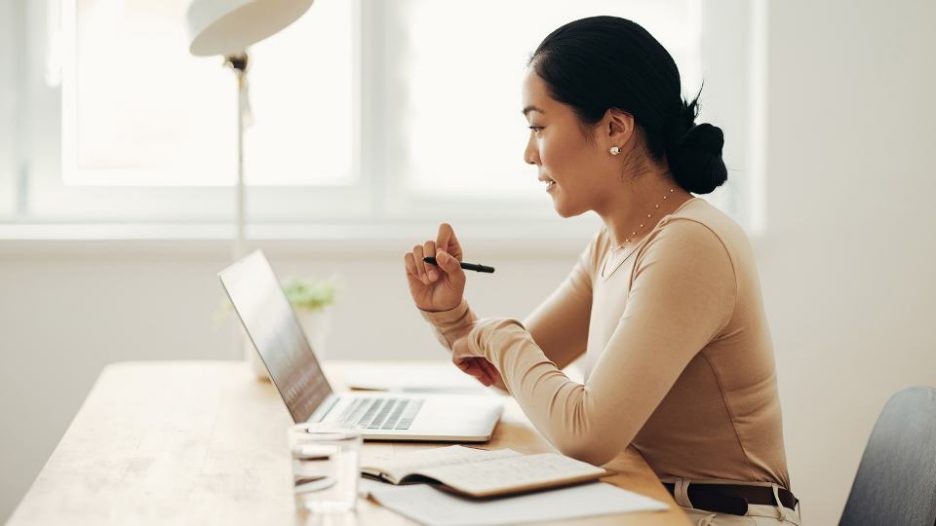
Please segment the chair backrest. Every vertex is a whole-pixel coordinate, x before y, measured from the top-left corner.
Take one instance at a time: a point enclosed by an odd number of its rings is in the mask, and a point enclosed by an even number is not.
[[[936,389],[925,387],[910,387],[897,392],[887,403],[876,423],[864,452],[840,522],[840,526],[869,525],[935,526],[936,522]]]

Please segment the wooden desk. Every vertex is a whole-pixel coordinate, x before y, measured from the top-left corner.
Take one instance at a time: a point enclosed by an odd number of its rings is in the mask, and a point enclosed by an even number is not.
[[[182,524],[267,525],[294,524],[303,520],[293,505],[291,473],[285,434],[291,420],[275,389],[269,383],[255,381],[245,364],[234,362],[143,362],[114,364],[104,370],[64,436],[9,521],[10,526],[41,524]],[[689,523],[638,453],[629,450],[606,467],[620,473],[604,480],[673,505],[666,513],[643,513],[578,520],[575,524],[656,525]],[[552,450],[511,400],[488,448],[509,447],[522,452],[540,452]],[[401,525],[414,523],[371,501],[362,499],[350,524]],[[384,454],[430,445],[368,443],[363,454]],[[381,365],[373,362],[330,363],[329,376],[339,380],[341,371],[356,367]]]

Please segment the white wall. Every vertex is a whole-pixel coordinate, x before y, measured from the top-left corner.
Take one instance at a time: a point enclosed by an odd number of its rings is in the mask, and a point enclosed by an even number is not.
[[[836,523],[872,424],[890,393],[910,384],[936,385],[936,334],[930,329],[936,310],[936,283],[930,263],[936,255],[935,219],[931,210],[936,181],[929,163],[936,135],[936,74],[933,57],[936,35],[927,27],[936,17],[936,4],[930,1],[870,2],[783,0],[769,5],[768,121],[768,233],[755,244],[776,349],[793,490],[803,499],[807,524]],[[103,365],[116,359],[228,358],[232,355],[230,334],[210,328],[221,293],[214,275],[228,257],[222,243],[94,243],[83,246],[0,242],[0,419],[0,519],[10,513],[61,436]],[[282,273],[342,274],[345,280],[328,354],[348,358],[427,358],[438,355],[437,345],[408,302],[399,259],[406,246],[401,240],[399,251],[385,243],[363,260],[370,247],[359,247],[349,254],[288,243],[267,244],[274,264]],[[523,315],[564,276],[575,249],[528,251],[487,248],[474,253],[478,260],[498,266],[495,276],[473,276],[469,296],[480,312],[492,315]]]
[[[779,363],[789,461],[795,491],[803,496],[809,524],[835,524],[875,418],[890,394],[913,383],[936,386],[936,334],[931,330],[936,312],[936,283],[931,263],[936,255],[935,217],[932,202],[936,187],[932,159],[936,130],[936,64],[936,36],[929,27],[936,18],[936,3],[929,0],[889,2],[784,0],[771,3],[769,40],[768,217],[770,233],[758,255]]]

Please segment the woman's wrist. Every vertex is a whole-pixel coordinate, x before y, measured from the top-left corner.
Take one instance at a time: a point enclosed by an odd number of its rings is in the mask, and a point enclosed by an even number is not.
[[[463,316],[465,311],[469,310],[468,304],[464,298],[462,298],[459,303],[452,307],[447,309],[434,310],[421,308],[417,304],[417,307],[420,312],[425,318],[435,320],[442,322],[451,322],[457,320]]]
[[[458,306],[450,310],[434,312],[420,309],[420,314],[441,333],[449,346],[462,334],[468,332],[476,318],[470,309],[466,301],[462,299]]]

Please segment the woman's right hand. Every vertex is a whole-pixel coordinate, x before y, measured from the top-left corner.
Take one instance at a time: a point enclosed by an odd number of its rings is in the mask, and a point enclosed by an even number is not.
[[[462,250],[450,224],[444,223],[439,226],[437,240],[428,240],[422,245],[415,245],[411,252],[407,252],[404,257],[407,278],[411,295],[417,307],[425,311],[443,311],[453,309],[459,305],[463,296],[466,279],[465,275],[459,264],[463,256]],[[425,256],[432,256],[436,258],[438,267],[422,261]]]

